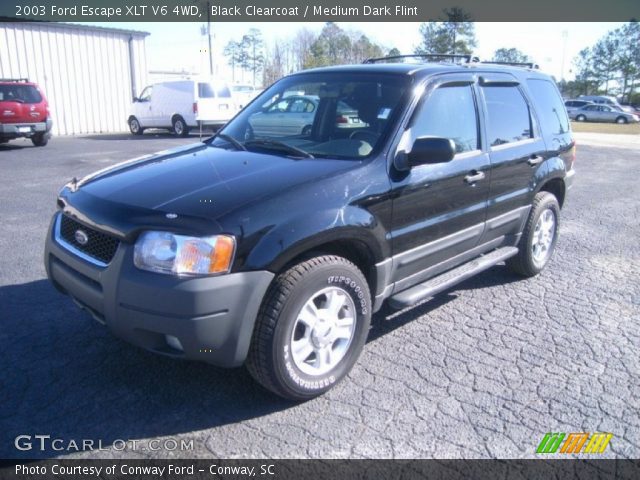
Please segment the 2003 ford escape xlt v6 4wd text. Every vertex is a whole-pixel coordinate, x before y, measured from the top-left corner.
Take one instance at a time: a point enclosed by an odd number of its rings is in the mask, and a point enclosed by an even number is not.
[[[282,396],[303,401],[327,391],[350,371],[365,344],[372,314],[387,300],[396,309],[411,306],[503,260],[523,276],[537,275],[549,261],[557,241],[560,211],[573,176],[574,146],[566,111],[553,80],[532,68],[477,63],[377,63],[325,68],[290,75],[271,86],[209,140],[120,164],[68,184],[61,190],[46,244],[45,263],[51,282],[123,339],[154,352],[230,367],[244,365],[263,386]],[[340,128],[338,108],[352,112],[358,128]],[[253,118],[276,115],[268,130],[254,131]],[[293,111],[305,115],[308,123],[289,123]],[[296,99],[311,96],[318,101],[298,104]]]

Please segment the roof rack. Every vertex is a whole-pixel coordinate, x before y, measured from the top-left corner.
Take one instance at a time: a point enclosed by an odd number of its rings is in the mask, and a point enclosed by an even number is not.
[[[485,64],[507,65],[514,66],[521,66],[526,67],[532,69],[539,69],[539,65],[531,62],[515,62],[495,61],[481,61],[478,63]]]
[[[29,79],[27,78],[0,78],[0,82],[29,82]]]
[[[371,58],[367,59],[362,63],[367,64],[371,64],[384,62],[392,60],[404,59],[409,58],[432,59],[460,59],[465,61],[465,63],[477,62],[478,61],[477,57],[472,57],[471,55],[463,54],[430,54],[420,54],[398,55],[375,58]]]

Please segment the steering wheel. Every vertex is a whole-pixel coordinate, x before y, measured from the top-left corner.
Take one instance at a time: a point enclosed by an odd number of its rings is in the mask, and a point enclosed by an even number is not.
[[[368,143],[373,146],[377,141],[380,135],[374,131],[368,130],[356,130],[349,135],[349,139],[357,140],[359,139]]]

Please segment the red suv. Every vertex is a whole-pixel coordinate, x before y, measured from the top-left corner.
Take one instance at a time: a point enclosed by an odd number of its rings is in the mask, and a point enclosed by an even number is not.
[[[0,79],[0,144],[19,137],[30,137],[35,146],[45,146],[49,140],[52,123],[47,101],[45,95],[35,83],[30,82],[26,79]]]

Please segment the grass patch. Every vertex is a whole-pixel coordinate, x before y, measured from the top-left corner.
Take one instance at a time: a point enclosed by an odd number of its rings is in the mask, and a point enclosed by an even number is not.
[[[571,124],[573,132],[607,133],[612,134],[640,134],[640,123],[632,124],[597,123],[593,122],[580,122],[572,121]]]

